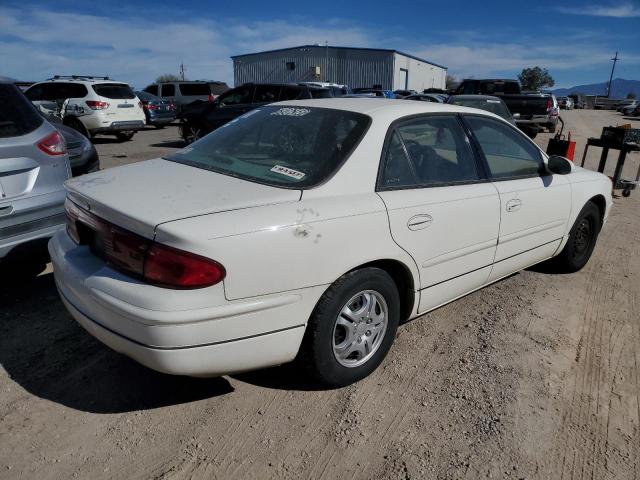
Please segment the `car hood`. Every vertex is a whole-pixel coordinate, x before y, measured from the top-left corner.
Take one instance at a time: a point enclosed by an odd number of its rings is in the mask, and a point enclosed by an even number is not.
[[[227,211],[281,203],[299,201],[302,191],[272,187],[251,182],[163,159],[155,159],[101,171],[75,178],[65,182],[69,198],[80,206],[113,223],[148,238],[153,238],[157,226],[164,223],[185,218]]]

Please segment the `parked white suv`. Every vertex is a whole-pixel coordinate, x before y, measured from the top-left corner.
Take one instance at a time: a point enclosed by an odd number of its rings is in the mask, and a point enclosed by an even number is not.
[[[65,124],[79,131],[89,138],[99,134],[115,135],[120,141],[130,140],[136,132],[145,126],[145,117],[141,103],[128,84],[114,81],[106,77],[75,76],[60,76],[56,75],[48,80],[34,84],[26,90],[25,95],[33,102],[37,104],[41,102],[55,102],[60,110],[56,112],[62,119]]]

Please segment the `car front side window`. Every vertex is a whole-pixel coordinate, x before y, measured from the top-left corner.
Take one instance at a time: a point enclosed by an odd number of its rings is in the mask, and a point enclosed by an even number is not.
[[[485,157],[491,177],[495,179],[501,179],[534,176],[539,175],[543,164],[541,153],[534,144],[510,126],[496,120],[469,115],[466,119]]]
[[[437,186],[462,183],[469,183],[481,180],[474,156],[462,127],[456,116],[431,116],[416,119],[406,122],[397,127],[387,149],[387,156],[382,181],[382,188],[405,187],[413,183],[416,187]],[[405,166],[402,153],[406,154],[409,167]]]

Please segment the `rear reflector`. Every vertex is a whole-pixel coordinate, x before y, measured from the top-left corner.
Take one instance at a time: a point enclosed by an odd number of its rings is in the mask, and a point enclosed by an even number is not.
[[[67,218],[67,232],[76,243],[89,246],[93,253],[104,260],[115,269],[151,284],[174,289],[192,289],[208,287],[217,284],[225,278],[226,272],[223,266],[214,260],[152,241],[114,225],[86,211],[68,199],[65,203]]]
[[[53,156],[58,156],[63,155],[67,153],[66,144],[63,137],[57,131],[52,133],[37,143],[37,147],[42,151],[47,154]]]

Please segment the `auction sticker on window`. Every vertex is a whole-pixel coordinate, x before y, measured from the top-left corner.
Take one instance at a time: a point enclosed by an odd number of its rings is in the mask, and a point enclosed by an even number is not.
[[[311,112],[309,109],[303,108],[287,107],[283,107],[276,111],[271,113],[271,115],[278,116],[288,116],[299,117],[307,115]]]
[[[285,167],[278,165],[276,165],[270,169],[273,172],[281,174],[298,180],[302,179],[305,175],[305,173],[301,172]]]

